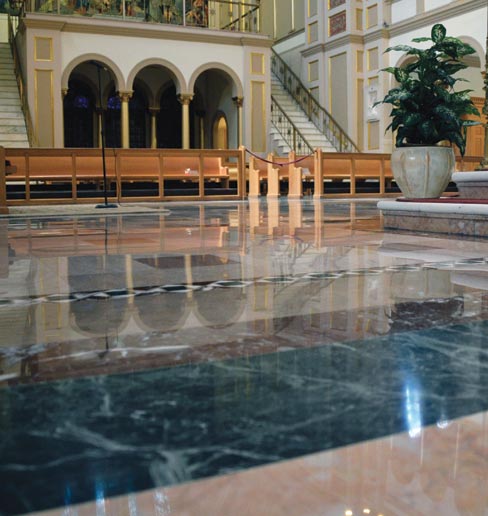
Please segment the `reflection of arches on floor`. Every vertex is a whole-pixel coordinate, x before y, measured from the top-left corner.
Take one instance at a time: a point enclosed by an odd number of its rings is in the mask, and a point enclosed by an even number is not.
[[[122,288],[126,283],[126,268],[124,256],[110,255],[103,255],[99,256],[74,256],[68,257],[68,280],[70,292],[102,292],[112,289]],[[101,299],[84,299],[70,303],[70,315],[72,327],[76,330],[91,336],[102,336],[120,333],[129,321],[128,298],[115,296]]]
[[[219,328],[228,326],[237,322],[241,316],[245,308],[246,302],[246,294],[244,289],[228,287],[230,288],[217,288],[207,291],[202,290],[194,292],[193,296],[195,301],[194,312],[199,321],[205,326],[219,327]]]
[[[181,328],[186,320],[191,310],[186,293],[171,293],[167,294],[137,296],[134,301],[137,311],[133,315],[139,327],[144,330],[156,330],[168,332],[177,330]]]
[[[65,147],[76,147],[93,148],[95,143],[94,134],[95,97],[89,85],[82,81],[74,79],[69,81],[69,90],[63,101],[64,129],[64,137]]]
[[[127,298],[110,298],[97,300],[90,299],[71,303],[70,307],[72,327],[77,331],[90,336],[100,336],[113,335],[121,332],[128,322]]]

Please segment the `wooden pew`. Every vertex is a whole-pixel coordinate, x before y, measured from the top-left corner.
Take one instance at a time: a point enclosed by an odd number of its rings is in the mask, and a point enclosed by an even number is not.
[[[249,161],[249,190],[248,197],[256,197],[260,196],[260,188],[261,182],[268,179],[268,163],[252,155],[251,154]],[[269,153],[266,159],[269,161],[272,159],[272,155]]]

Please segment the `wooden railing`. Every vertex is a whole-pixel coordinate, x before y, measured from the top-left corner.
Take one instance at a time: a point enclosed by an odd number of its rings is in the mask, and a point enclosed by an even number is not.
[[[241,199],[245,197],[244,165],[244,149],[236,150],[116,149],[107,149],[105,161],[108,187],[107,197],[112,202],[157,201],[170,200]],[[11,149],[5,149],[5,156],[16,170],[6,178],[7,188],[7,204],[99,203],[104,200],[102,155],[100,149]]]

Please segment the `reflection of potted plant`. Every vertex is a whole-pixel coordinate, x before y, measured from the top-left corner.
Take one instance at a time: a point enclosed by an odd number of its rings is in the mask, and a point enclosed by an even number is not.
[[[480,115],[470,98],[471,90],[455,91],[454,86],[456,82],[465,80],[454,76],[457,72],[468,67],[461,60],[476,51],[457,38],[447,37],[444,25],[437,24],[432,27],[431,38],[417,38],[412,41],[417,43],[432,41],[432,47],[425,49],[420,49],[406,45],[397,45],[385,51],[402,51],[416,60],[401,67],[388,67],[383,70],[394,75],[398,85],[390,90],[380,103],[392,104],[393,108],[391,112],[392,121],[388,128],[396,132],[396,148],[393,153],[391,162],[393,174],[398,185],[406,197],[420,198],[439,197],[448,184],[455,166],[455,157],[451,146],[441,146],[447,143],[457,145],[462,156],[466,147],[466,131],[468,126],[478,124],[478,122],[463,119],[463,115]]]

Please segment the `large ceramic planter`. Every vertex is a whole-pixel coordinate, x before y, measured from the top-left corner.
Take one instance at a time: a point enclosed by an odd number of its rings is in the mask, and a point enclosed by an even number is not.
[[[412,147],[399,147],[394,150],[391,157],[391,167],[394,178],[403,194],[407,198],[438,198],[445,190],[450,180],[455,167],[455,156],[451,147],[431,146],[427,147],[419,146]]]

